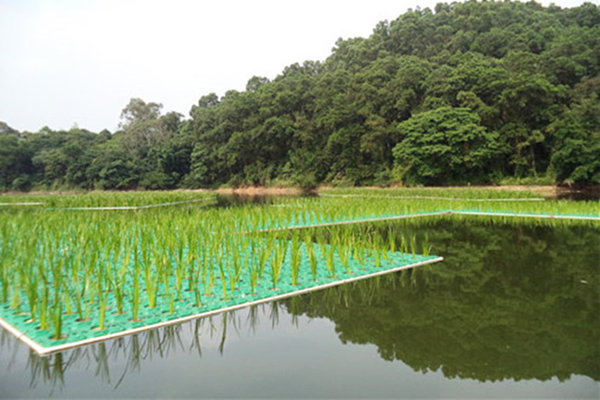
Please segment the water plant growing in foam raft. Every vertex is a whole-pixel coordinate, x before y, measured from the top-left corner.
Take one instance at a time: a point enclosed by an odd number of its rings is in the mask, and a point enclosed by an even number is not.
[[[251,205],[225,209],[212,209],[190,205],[180,209],[169,208],[108,214],[100,211],[82,213],[40,209],[0,210],[0,297],[2,318],[15,323],[35,337],[37,330],[47,345],[66,343],[88,337],[99,337],[122,330],[131,330],[212,310],[244,304],[248,299],[259,299],[265,292],[271,296],[290,293],[360,275],[364,265],[385,269],[390,265],[407,265],[419,258],[417,253],[421,248],[424,256],[429,252],[429,245],[417,243],[408,231],[398,247],[382,237],[375,237],[351,230],[346,226],[318,235],[324,228],[297,231],[298,237],[275,237],[270,233],[240,234],[266,227],[280,228],[310,224],[361,221],[404,213],[426,214],[449,206],[449,202],[436,199],[327,198],[278,200],[287,207],[262,207]],[[557,212],[586,215],[598,215],[597,203],[567,204],[560,202],[506,202],[501,203],[504,210],[542,214]],[[499,208],[492,203],[478,202],[476,208],[468,200],[452,201],[453,209],[466,208],[484,212]],[[567,221],[543,220],[544,224],[572,223]],[[503,216],[481,216],[492,222]],[[467,215],[455,214],[452,218],[473,218]],[[223,268],[223,280],[219,269],[219,261]]]

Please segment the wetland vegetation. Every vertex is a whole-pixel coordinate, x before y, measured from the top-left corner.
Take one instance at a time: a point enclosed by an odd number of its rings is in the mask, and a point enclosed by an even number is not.
[[[7,196],[0,211],[0,301],[3,306],[3,317],[46,347],[141,327],[234,305],[265,297],[270,293],[284,293],[359,275],[369,266],[383,270],[432,258],[428,235],[418,236],[409,229],[403,230],[398,240],[376,229],[365,232],[355,229],[354,224],[380,225],[390,218],[418,217],[423,222],[449,218],[454,221],[476,219],[519,222],[519,215],[562,216],[591,220],[531,220],[528,225],[564,226],[597,224],[600,209],[597,202],[574,202],[540,199],[527,193],[510,193],[463,189],[449,190],[421,189],[414,190],[396,189],[377,194],[369,190],[330,190],[318,197],[273,198],[270,203],[249,203],[223,207],[210,192],[97,193],[80,196]],[[495,216],[470,216],[463,212],[499,213]],[[34,208],[19,204],[38,203]]]
[[[266,396],[266,391],[244,379],[248,358],[257,372],[271,374],[275,379],[269,390],[280,395],[292,392],[312,397],[335,393],[396,397],[441,393],[451,397],[520,396],[596,398],[600,376],[599,282],[597,271],[599,229],[597,224],[509,220],[484,217],[455,220],[453,215],[426,219],[331,227],[320,234],[336,236],[341,229],[362,238],[377,234],[386,244],[395,241],[400,247],[403,235],[414,234],[417,244],[427,240],[432,252],[446,257],[442,263],[378,277],[285,300],[73,350],[41,358],[4,332],[0,347],[0,361],[5,372],[0,382],[7,395],[43,396],[53,393],[66,397],[79,396],[92,381],[102,397],[126,397],[155,393],[160,381],[172,395],[210,396],[222,393],[241,398],[245,393]],[[332,372],[348,391],[332,384],[329,374],[313,374],[304,367],[317,361]],[[214,377],[225,373],[238,379],[223,388]],[[183,377],[168,384],[156,377],[165,371]],[[195,380],[188,380],[190,369],[197,372]]]
[[[165,383],[168,396],[306,396],[412,397],[471,394],[481,396],[598,397],[600,346],[600,202],[595,198],[579,201],[542,197],[526,191],[492,190],[472,185],[535,183],[597,188],[600,183],[600,8],[590,2],[568,9],[529,2],[469,1],[411,10],[393,20],[379,23],[368,38],[339,39],[327,60],[292,64],[273,79],[251,77],[245,90],[203,95],[186,116],[173,112],[163,113],[161,104],[134,98],[124,107],[118,131],[94,133],[77,127],[64,132],[45,127],[36,132],[20,132],[0,121],[0,372],[1,395],[44,396],[55,392],[74,397],[84,394],[73,375],[97,384],[99,395],[120,397],[155,396]],[[211,190],[247,185],[284,186],[314,190],[308,196],[225,197]],[[107,340],[42,358],[17,339],[36,349],[101,337]],[[233,308],[276,297],[278,301],[192,321],[194,315]],[[185,320],[180,324],[140,333],[135,330]],[[217,379],[229,371],[242,381]],[[248,359],[258,375],[248,380]],[[84,363],[93,370],[74,373]],[[218,354],[206,355],[204,342]],[[127,330],[129,337],[109,338]],[[457,184],[464,187],[422,187]]]

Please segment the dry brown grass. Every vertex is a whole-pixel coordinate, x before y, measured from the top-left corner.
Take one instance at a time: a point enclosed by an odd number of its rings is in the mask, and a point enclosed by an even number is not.
[[[293,187],[274,187],[252,186],[247,187],[231,188],[221,188],[216,190],[216,193],[223,194],[237,194],[251,196],[274,195],[297,195],[303,193],[301,189]]]

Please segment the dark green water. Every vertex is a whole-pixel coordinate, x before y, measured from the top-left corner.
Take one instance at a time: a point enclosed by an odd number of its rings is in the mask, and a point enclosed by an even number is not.
[[[437,220],[417,225],[400,223],[353,227],[367,234],[374,229],[397,235],[416,234],[420,242],[426,233],[433,253],[446,257],[443,262],[232,313],[75,350],[41,359],[5,332],[0,333],[0,396],[5,397],[246,397],[440,398],[491,397],[598,398],[600,378],[600,227],[579,226],[563,227],[491,224],[475,219],[468,221]]]

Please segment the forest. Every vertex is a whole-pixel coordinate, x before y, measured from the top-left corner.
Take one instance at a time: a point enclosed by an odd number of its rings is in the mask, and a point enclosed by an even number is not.
[[[546,7],[534,2],[469,1],[462,3],[440,3],[433,9],[412,9],[393,20],[379,22],[368,38],[338,39],[327,59],[291,64],[273,79],[251,76],[244,91],[230,90],[220,97],[213,93],[202,95],[186,116],[173,112],[163,112],[162,104],[134,98],[124,107],[118,131],[93,132],[77,127],[64,131],[44,127],[37,132],[22,132],[11,128],[8,122],[0,122],[0,191],[41,189],[160,189],[255,185],[296,185],[307,189],[323,183],[334,185],[411,185],[492,184],[507,182],[536,182],[576,185],[600,184],[600,7],[589,2],[573,8]]]

